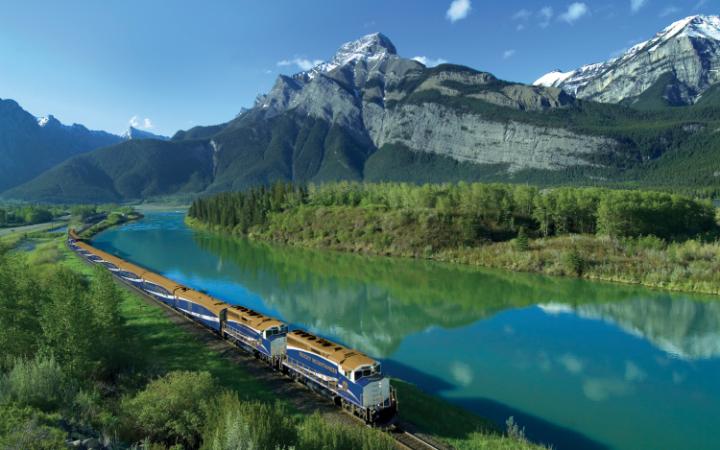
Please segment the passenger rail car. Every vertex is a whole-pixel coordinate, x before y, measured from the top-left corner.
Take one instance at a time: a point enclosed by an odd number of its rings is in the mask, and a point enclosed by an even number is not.
[[[382,374],[380,363],[362,353],[299,329],[290,331],[286,323],[243,306],[227,304],[201,292],[189,288],[169,279],[95,248],[82,240],[73,230],[69,230],[67,243],[68,247],[93,264],[101,265],[122,281],[141,290],[150,296],[241,347],[267,363],[270,367],[306,384],[313,389],[331,398],[340,406],[371,424],[391,424],[397,411],[397,400],[388,378]]]
[[[280,368],[286,352],[286,338],[288,331],[288,326],[284,323],[242,306],[230,306],[224,311],[223,320],[223,337],[233,340],[242,346],[248,348],[258,356],[272,364],[275,368]]]

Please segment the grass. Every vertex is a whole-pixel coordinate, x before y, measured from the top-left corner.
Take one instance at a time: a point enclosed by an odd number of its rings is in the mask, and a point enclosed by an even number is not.
[[[201,339],[172,322],[166,315],[162,306],[146,303],[139,295],[122,289],[123,299],[121,313],[132,333],[133,341],[125,343],[141,354],[150,365],[149,369],[159,375],[175,370],[196,371],[209,371],[221,386],[236,391],[243,400],[273,402],[278,398],[270,387],[243,368],[207,346]],[[397,387],[401,407],[400,418],[412,424],[420,431],[459,449],[541,449],[542,447],[504,436],[492,422],[424,393],[414,385],[393,379],[393,385]],[[66,248],[62,238],[48,236],[40,238],[34,250],[28,253],[28,258],[36,264],[48,268],[58,263],[88,276],[93,276],[93,270]],[[287,402],[289,409],[296,417],[300,415],[291,403]]]
[[[461,450],[488,449],[505,449],[522,450],[541,449],[545,447],[528,442],[521,438],[512,438],[504,435],[495,423],[425,393],[416,386],[398,379],[393,379],[392,384],[397,389],[399,401],[399,414],[401,419],[412,424],[422,432],[448,443],[453,447]]]
[[[260,382],[237,365],[229,361],[217,352],[211,350],[194,336],[173,323],[165,314],[161,306],[148,304],[135,293],[122,289],[123,301],[121,307],[121,313],[136,340],[133,344],[142,352],[145,360],[151,363],[155,373],[166,373],[174,370],[197,371],[208,371],[216,378],[221,386],[238,391],[244,399],[253,400],[270,401],[276,399],[269,387]],[[59,258],[58,262],[76,271],[92,276],[92,269],[68,250],[62,242],[54,241],[46,244],[48,249],[54,247],[58,252]]]

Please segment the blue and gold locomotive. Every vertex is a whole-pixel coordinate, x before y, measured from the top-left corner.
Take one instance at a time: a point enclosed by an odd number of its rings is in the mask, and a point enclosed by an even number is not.
[[[370,424],[387,424],[393,422],[397,409],[397,400],[388,378],[382,374],[380,363],[362,353],[299,329],[290,331],[286,323],[239,305],[230,305],[201,292],[191,289],[162,276],[97,249],[80,239],[74,231],[70,229],[68,237],[68,247],[88,261],[106,268],[119,279],[143,292],[248,351],[269,365],[331,398],[346,410]]]

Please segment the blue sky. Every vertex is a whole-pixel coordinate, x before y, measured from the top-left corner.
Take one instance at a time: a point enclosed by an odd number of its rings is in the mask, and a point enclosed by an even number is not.
[[[257,94],[269,90],[278,74],[299,71],[295,63],[329,58],[342,43],[379,30],[391,38],[402,56],[443,60],[485,70],[507,80],[530,82],[554,68],[569,70],[580,65],[607,59],[686,15],[720,13],[720,0],[587,0],[578,2],[562,0],[263,0],[225,0],[205,1],[173,0],[58,0],[7,1],[0,6],[0,98],[13,98],[34,115],[53,114],[65,123],[79,122],[91,128],[121,133],[131,120],[150,131],[167,134],[199,124],[217,124],[231,119],[243,107],[250,106]]]

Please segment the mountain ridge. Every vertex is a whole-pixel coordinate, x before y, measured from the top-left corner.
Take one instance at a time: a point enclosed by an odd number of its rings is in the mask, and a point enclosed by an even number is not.
[[[315,182],[350,180],[436,182],[460,180],[530,182],[543,185],[572,184],[653,183],[717,184],[720,171],[720,146],[712,130],[720,128],[720,110],[710,95],[699,105],[667,111],[644,112],[634,108],[579,99],[558,87],[533,86],[501,80],[490,73],[447,63],[429,68],[414,60],[401,57],[390,40],[378,32],[342,45],[332,57],[307,71],[279,76],[270,91],[258,97],[255,105],[224,124],[180,131],[160,148],[155,140],[134,140],[72,159],[3,196],[29,200],[45,199],[83,201],[83,188],[93,193],[94,202],[106,194],[106,201],[138,200],[147,195],[172,195],[173,189],[198,194],[240,189],[276,181]],[[152,186],[138,190],[121,188],[128,179],[113,167],[113,153],[142,155],[143,147],[158,157],[140,158],[133,164],[124,163],[127,170],[150,177]],[[94,179],[71,167],[96,167],[111,183],[98,191]],[[179,178],[153,177],[154,171],[161,172],[174,157]],[[673,178],[666,175],[669,167],[682,168]],[[687,167],[697,167],[699,171],[690,178]]]
[[[720,80],[720,16],[693,15],[674,22],[650,39],[635,45],[619,56],[603,62],[589,64],[568,72],[557,70],[544,75],[535,81],[534,85],[560,88],[579,98],[608,103],[631,102],[641,95],[668,73],[673,75],[672,81],[663,87],[668,105],[687,105],[696,103],[705,91]]]

